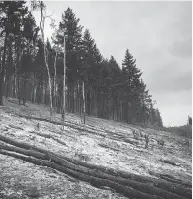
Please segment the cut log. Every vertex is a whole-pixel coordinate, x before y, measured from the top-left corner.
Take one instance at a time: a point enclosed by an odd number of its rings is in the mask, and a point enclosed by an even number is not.
[[[31,145],[21,142],[19,142],[9,138],[2,135],[0,135],[0,141],[2,141],[15,146],[18,147],[25,149],[37,151],[44,154],[48,153],[49,152],[45,150]]]
[[[81,127],[74,123],[73,124],[69,122],[65,121],[65,126],[67,126],[73,129],[77,129],[76,130],[88,132],[88,133],[100,136],[112,139],[113,140],[120,141],[120,140],[119,138],[113,137],[106,137],[107,134],[101,133],[96,132],[98,131],[94,131],[90,129],[82,128]],[[21,115],[16,113],[14,114],[20,117],[23,117],[27,119],[28,119],[32,120],[31,119],[39,121],[42,121],[50,123],[57,125],[63,125],[63,123],[55,121],[51,121],[48,119],[43,118],[39,118],[31,116],[29,116]],[[128,143],[134,145],[135,145],[139,142],[132,140],[131,140],[127,138],[125,138],[121,139],[123,142]]]
[[[130,187],[144,193],[155,195],[168,199],[186,199],[183,197],[181,197],[177,195],[152,186],[148,184],[144,184],[139,182],[133,181],[135,180],[124,179],[120,177],[110,175],[100,171],[93,170],[80,166],[74,164],[64,160],[60,159],[55,156],[53,156],[48,153],[48,155],[42,154],[38,152],[36,152],[32,150],[21,149],[17,147],[9,146],[0,144],[0,149],[11,151],[25,155],[30,156],[37,159],[53,161],[55,163],[59,164],[59,165],[80,173],[83,174],[99,178],[100,179],[104,179],[109,180],[116,183],[130,188]]]
[[[166,163],[176,166],[180,166],[178,164],[170,160],[165,160],[161,159],[160,161]]]
[[[33,131],[28,132],[34,134],[35,134],[42,137],[49,139],[50,139],[50,138],[54,140],[60,144],[64,146],[67,146],[65,145],[67,144],[62,141],[58,139],[54,136],[49,134],[41,133]]]
[[[177,179],[172,176],[171,176],[164,174],[160,174],[153,171],[149,171],[149,174],[157,177],[161,179],[163,179],[169,182],[176,184],[180,184],[184,186],[185,187],[192,188],[192,185],[186,180],[187,181],[183,181],[179,179]]]
[[[120,150],[115,148],[102,143],[99,143],[98,145],[104,148],[110,149],[117,152],[120,152]]]
[[[8,146],[9,145],[4,145],[0,143],[0,149],[7,150],[7,151],[11,151],[22,154],[23,155],[30,156],[34,157],[38,159],[47,160],[47,158],[45,154],[35,151],[30,149],[31,150],[26,150],[18,147]]]
[[[62,122],[52,121],[54,120],[50,121],[49,119],[43,118],[39,118],[31,116],[22,115],[20,114],[14,113],[14,115],[24,118],[31,120],[32,119],[34,120],[47,122],[55,125],[63,125],[63,123]],[[83,127],[82,128],[78,125],[74,123],[71,123],[67,121],[65,121],[65,126],[67,126],[74,129],[81,131],[85,131],[89,133],[99,135],[104,137],[104,135],[100,133],[96,133],[98,132],[92,130],[86,129]]]
[[[91,176],[80,173],[59,165],[55,163],[43,160],[38,160],[30,157],[26,157],[21,155],[15,154],[1,150],[0,149],[0,154],[11,156],[24,161],[33,163],[37,165],[47,166],[69,175],[75,178],[89,183],[94,186],[98,188],[102,188],[103,186],[107,186],[115,190],[116,192],[121,194],[132,199],[163,199],[162,197],[156,196],[151,195],[143,193],[128,187],[126,187],[116,183],[109,180],[104,179],[100,179],[96,177]]]
[[[65,167],[67,167],[79,172],[92,176],[99,178],[110,180],[117,183],[122,185],[131,187],[141,192],[162,197],[166,199],[185,199],[185,197],[179,196],[176,194],[171,193],[162,189],[158,188],[155,187],[150,184],[145,183],[141,183],[133,180],[123,178],[118,176],[114,176],[103,172],[99,170],[92,169],[88,169],[88,168],[70,163],[69,162],[55,156],[54,157],[50,156],[49,159],[50,159],[56,163],[57,163]]]
[[[83,173],[99,177],[100,178],[104,178],[109,179],[113,181],[115,181],[123,185],[128,185],[132,187],[141,191],[150,193],[155,194],[155,193],[161,196],[164,196],[164,198],[173,198],[174,197],[167,192],[169,192],[176,194],[183,197],[191,198],[191,194],[190,190],[182,186],[150,178],[136,175],[121,171],[116,172],[112,169],[110,169],[100,166],[94,165],[90,163],[78,161],[79,160],[72,159],[62,156],[60,156],[46,150],[39,148],[23,143],[18,142],[4,136],[0,135],[0,140],[5,142],[25,149],[29,149],[37,151],[44,154],[45,155],[39,156],[38,156],[34,153],[29,154],[29,151],[25,152],[21,150],[12,149],[12,151],[15,151],[19,153],[30,155],[36,158],[47,159],[64,166]],[[160,188],[164,190],[165,190],[165,192],[159,191],[161,190],[156,188]],[[144,182],[149,184],[144,185]],[[39,152],[38,155],[40,155]],[[3,148],[6,149],[8,148]],[[140,183],[142,182],[143,184]],[[168,197],[167,196],[168,193]]]
[[[184,184],[178,183],[180,184],[174,183],[172,183],[165,180],[160,179],[156,179],[145,176],[142,176],[130,173],[123,171],[115,171],[114,169],[92,164],[87,162],[82,162],[78,160],[74,159],[71,159],[67,157],[57,155],[58,158],[59,156],[62,160],[62,158],[77,165],[79,165],[93,169],[95,169],[98,171],[102,171],[108,174],[110,174],[114,176],[119,176],[126,179],[129,179],[137,181],[137,182],[148,183],[155,187],[160,188],[169,192],[174,193],[183,197],[190,198],[190,199],[192,198],[192,194],[191,185]]]
[[[10,124],[9,126],[12,128],[18,129],[21,130],[25,130],[23,128],[13,125]]]

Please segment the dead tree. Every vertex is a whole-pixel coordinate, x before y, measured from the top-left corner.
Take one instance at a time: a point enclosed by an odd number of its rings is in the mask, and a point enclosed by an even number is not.
[[[48,80],[49,88],[50,104],[50,120],[52,117],[52,109],[53,105],[52,94],[52,90],[51,79],[48,63],[47,61],[46,48],[44,41],[45,37],[44,36],[44,31],[45,19],[47,18],[51,18],[51,16],[47,16],[46,14],[45,5],[43,2],[44,1],[32,1],[31,3],[32,9],[37,10],[39,7],[40,11],[40,16],[41,14],[40,23],[40,27],[42,40],[44,52],[44,62],[47,70]]]

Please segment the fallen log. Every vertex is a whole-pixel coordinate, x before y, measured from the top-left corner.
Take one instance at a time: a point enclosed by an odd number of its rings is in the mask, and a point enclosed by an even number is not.
[[[77,124],[71,124],[71,123],[66,121],[65,124],[65,126],[67,126],[73,129],[80,130],[78,131],[83,131],[87,132],[91,134],[100,136],[114,140],[119,141],[121,140],[119,138],[107,136],[107,134],[101,133],[99,133],[95,131],[79,127]],[[50,123],[57,125],[64,125],[61,122],[51,121],[47,119],[43,118],[39,118],[31,116],[29,116],[21,115],[16,113],[14,114],[20,117],[23,117],[27,119],[30,119],[47,122]],[[127,138],[122,139],[123,142],[128,143],[134,145],[138,144],[138,142],[136,141],[131,140]]]
[[[163,179],[172,183],[179,184],[181,184],[187,187],[192,188],[192,185],[187,181],[183,181],[179,179],[177,179],[172,176],[171,176],[164,174],[160,174],[153,171],[149,171],[149,174],[157,177],[161,179]]]
[[[38,158],[50,160],[63,165],[64,166],[68,166],[68,168],[72,168],[75,170],[80,171],[84,173],[88,173],[95,176],[98,175],[97,177],[105,178],[109,178],[124,185],[127,185],[127,183],[132,187],[133,185],[133,188],[137,188],[138,190],[154,194],[156,193],[159,195],[164,196],[164,198],[172,198],[173,196],[169,194],[168,193],[168,197],[164,195],[165,193],[169,192],[190,198],[191,194],[187,192],[188,190],[178,186],[172,185],[168,186],[167,183],[162,183],[160,187],[159,181],[155,180],[154,179],[154,183],[152,183],[152,178],[149,185],[140,184],[139,178],[143,180],[144,179],[146,180],[146,184],[149,179],[145,177],[139,176],[133,174],[129,174],[125,172],[116,172],[112,169],[110,169],[100,166],[94,165],[89,163],[83,162],[73,159],[68,158],[63,156],[60,156],[46,150],[32,146],[29,145],[24,143],[20,143],[9,138],[0,135],[0,140],[3,140],[10,144],[12,144],[29,150],[29,149],[37,151],[44,154],[44,156],[38,156],[34,153],[30,154],[29,151],[25,152],[23,150],[15,149],[11,148],[12,151],[17,151],[15,152],[21,153],[33,156],[33,157]],[[165,192],[162,193],[161,191],[156,189],[156,187],[159,188],[165,188]],[[176,186],[178,189],[177,193],[176,191]],[[136,182],[136,178],[137,176],[138,180]],[[93,169],[93,171],[92,171],[88,169]],[[100,177],[99,175],[100,172]]]
[[[158,180],[147,177],[137,175],[129,173],[122,171],[116,171],[112,169],[97,165],[94,165],[90,163],[80,161],[75,159],[71,159],[67,157],[61,156],[40,148],[35,147],[28,144],[18,142],[9,138],[0,135],[0,140],[8,143],[25,149],[29,149],[37,151],[46,155],[44,158],[46,157],[50,160],[56,160],[61,162],[61,160],[66,160],[76,165],[82,166],[88,168],[95,170],[95,172],[99,172],[101,171],[107,174],[109,174],[116,177],[116,178],[120,177],[124,178],[128,180],[128,179],[144,183],[149,183],[154,186],[158,188],[160,188],[183,197],[191,198],[192,194],[189,189],[186,188],[186,187],[170,183],[163,181]]]
[[[116,183],[109,180],[103,179],[99,179],[99,178],[80,173],[67,168],[59,165],[55,163],[43,160],[39,160],[29,157],[27,157],[15,154],[1,150],[0,149],[0,154],[6,155],[20,159],[24,161],[33,163],[37,165],[47,166],[69,175],[75,178],[83,181],[88,182],[92,185],[98,188],[102,188],[103,186],[107,186],[115,190],[116,192],[121,194],[132,199],[163,199],[162,197],[146,194],[133,189],[128,187],[126,187]]]
[[[126,179],[129,179],[144,183],[148,183],[158,188],[160,188],[169,192],[174,193],[180,196],[192,199],[192,194],[191,185],[187,185],[168,182],[168,181],[160,179],[157,179],[151,178],[147,176],[142,176],[130,173],[123,171],[115,171],[115,170],[111,168],[107,168],[99,165],[94,165],[90,163],[86,162],[80,162],[80,161],[75,159],[71,159],[67,157],[57,155],[58,158],[59,156],[62,160],[62,158],[77,165],[79,165],[93,169],[94,169],[105,172],[105,173],[113,175],[118,177],[119,176]]]
[[[11,151],[22,154],[23,155],[30,156],[34,157],[38,159],[47,160],[47,156],[43,153],[38,152],[30,149],[31,150],[26,150],[18,147],[8,146],[9,145],[4,145],[0,143],[0,149],[7,150],[7,151]]]
[[[60,144],[66,146],[66,143],[49,134],[35,132],[33,131],[29,131],[29,133],[35,134],[42,137],[49,139],[53,139],[54,140]]]
[[[13,125],[10,124],[9,126],[12,128],[14,128],[20,130],[25,130],[23,128]]]
[[[114,176],[103,172],[99,170],[91,169],[71,163],[61,158],[61,159],[56,156],[53,157],[48,155],[51,160],[65,167],[72,168],[73,168],[73,170],[99,178],[107,179],[113,181],[122,185],[131,187],[141,192],[162,197],[166,199],[185,199],[185,197],[179,196],[176,194],[171,193],[165,190],[158,188],[155,187],[150,184],[145,183],[141,183],[133,180],[123,178],[118,176]]]
[[[37,159],[51,161],[62,166],[70,169],[74,171],[79,172],[83,174],[99,178],[100,179],[104,179],[109,180],[118,184],[123,185],[127,187],[130,187],[137,190],[138,191],[152,195],[156,195],[167,199],[186,199],[183,197],[181,197],[177,195],[152,186],[149,184],[144,184],[136,181],[110,175],[100,171],[93,170],[80,166],[74,164],[67,161],[61,159],[48,153],[48,155],[47,155],[31,150],[22,149],[17,147],[9,146],[0,144],[0,149],[11,151],[25,155],[30,156]]]
[[[98,145],[104,148],[107,148],[113,150],[117,152],[120,152],[122,150],[118,149],[115,148],[102,143],[99,143]]]
[[[26,149],[31,150],[29,149],[36,151],[41,152],[39,153],[43,153],[45,154],[49,152],[45,150],[31,145],[21,142],[16,141],[10,138],[6,137],[2,135],[0,135],[0,141],[2,141],[15,146]]]
[[[38,118],[36,117],[23,115],[15,113],[14,115],[18,115],[17,116],[32,120],[33,118],[33,120],[42,121],[50,123],[57,125],[63,125],[63,123],[61,122],[51,120],[44,118]],[[70,128],[76,129],[82,131],[86,130],[85,129],[78,126],[77,124],[73,123],[73,124],[67,121],[65,121],[65,126],[72,127]],[[93,133],[93,131],[88,131],[90,130],[86,129],[87,132]]]
[[[175,166],[179,166],[180,165],[170,160],[166,160],[160,159],[161,162],[167,163]]]

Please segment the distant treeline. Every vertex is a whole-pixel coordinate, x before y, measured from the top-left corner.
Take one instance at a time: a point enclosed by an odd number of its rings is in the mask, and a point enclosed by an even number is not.
[[[177,135],[183,136],[189,138],[193,139],[192,138],[192,126],[188,124],[186,125],[181,126],[169,127],[165,128],[165,130],[167,130],[169,132],[175,133]]]

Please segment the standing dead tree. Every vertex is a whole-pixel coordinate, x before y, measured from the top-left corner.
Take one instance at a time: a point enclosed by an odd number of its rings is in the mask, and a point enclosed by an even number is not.
[[[40,27],[43,44],[44,52],[44,59],[48,75],[49,86],[50,102],[50,120],[52,116],[52,106],[53,108],[52,99],[52,93],[51,78],[49,69],[48,64],[46,57],[46,48],[44,42],[44,26],[46,17],[50,17],[49,16],[45,16],[47,15],[42,12],[45,11],[45,7],[42,1],[40,2],[41,16]]]
[[[38,9],[39,7],[41,16],[40,21],[40,28],[42,40],[44,52],[44,60],[47,71],[48,79],[49,88],[50,104],[50,121],[52,117],[52,114],[53,102],[52,97],[52,92],[51,77],[49,68],[47,59],[46,46],[44,40],[45,42],[45,37],[44,30],[45,22],[46,18],[50,18],[51,20],[51,15],[46,15],[46,7],[44,3],[42,2],[44,1],[38,1],[34,2],[33,0],[32,5],[33,3],[33,9]]]

